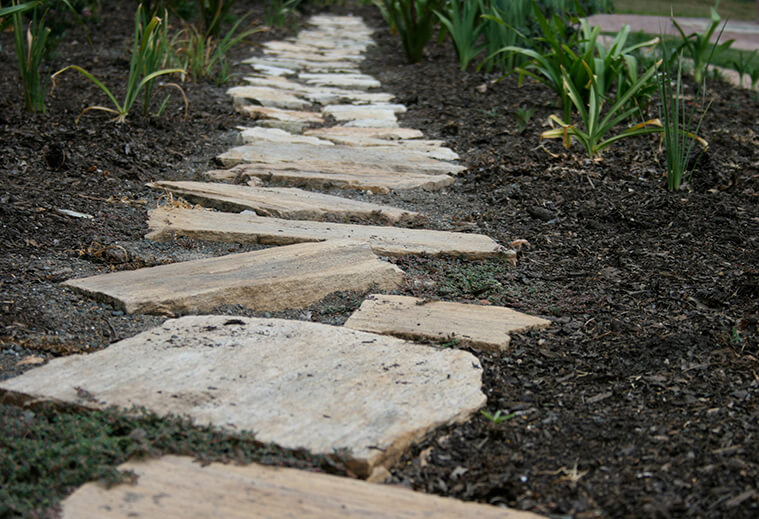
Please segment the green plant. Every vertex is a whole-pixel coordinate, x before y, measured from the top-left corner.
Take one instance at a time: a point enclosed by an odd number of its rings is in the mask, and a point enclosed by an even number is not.
[[[498,426],[502,423],[512,419],[516,416],[515,413],[509,413],[507,414],[500,410],[496,411],[496,413],[492,414],[485,410],[481,410],[481,414],[494,425]]]
[[[682,38],[680,45],[676,52],[672,53],[672,56],[680,55],[680,50],[683,50],[686,56],[693,59],[694,69],[693,75],[696,82],[700,84],[705,77],[706,69],[720,53],[728,49],[732,44],[734,40],[729,40],[720,44],[718,42],[727,23],[723,24],[717,37],[717,41],[713,43],[710,40],[721,22],[721,19],[716,10],[719,4],[719,0],[716,5],[711,8],[711,23],[704,34],[696,32],[686,36],[682,28],[672,16],[671,18],[672,22],[676,27]]]
[[[514,115],[518,128],[520,134],[525,131],[534,113],[535,109],[534,107],[528,108],[521,106],[515,110]]]
[[[465,0],[448,0],[442,11],[435,11],[441,23],[445,27],[453,42],[460,64],[461,70],[465,70],[471,61],[486,48],[486,44],[482,44],[478,42],[481,34],[486,26],[480,19],[480,6],[477,2]]]
[[[692,161],[690,159],[695,142],[699,142],[704,150],[709,146],[704,140],[697,136],[704,117],[708,109],[708,104],[697,119],[696,114],[699,96],[703,105],[705,98],[705,85],[704,80],[699,84],[699,88],[690,111],[687,110],[683,96],[682,67],[682,59],[672,59],[667,42],[662,42],[663,66],[658,79],[660,103],[660,116],[663,126],[663,131],[668,189],[674,191],[679,190],[684,180],[689,181],[697,159]],[[677,68],[673,70],[673,64],[676,60]]]
[[[570,148],[572,137],[582,145],[590,158],[594,158],[610,145],[623,138],[639,135],[661,132],[661,122],[657,119],[651,119],[635,125],[609,138],[604,137],[615,127],[637,113],[637,108],[625,108],[631,97],[653,77],[660,63],[658,63],[646,70],[609,108],[602,117],[605,99],[600,91],[596,77],[592,74],[588,65],[583,61],[590,77],[590,94],[587,105],[570,75],[566,71],[562,70],[564,86],[583,123],[583,129],[552,114],[549,119],[552,123],[556,123],[559,127],[543,132],[541,137],[546,139],[561,138],[565,147]]]
[[[743,77],[748,74],[750,76],[751,71],[755,69],[752,68],[752,63],[757,54],[758,50],[754,50],[751,54],[743,53],[739,54],[737,59],[731,61],[733,68],[739,73],[739,87],[743,89]]]
[[[373,0],[380,10],[393,31],[400,35],[405,53],[409,62],[414,63],[421,61],[424,48],[432,37],[434,33],[436,18],[435,11],[441,9],[444,0]]]
[[[526,58],[516,53],[504,53],[499,51],[506,47],[514,47],[521,41],[529,41],[525,35],[531,12],[531,0],[479,0],[484,27],[483,34],[486,46],[486,57],[481,65],[488,71],[496,70],[511,71],[516,67],[524,63]]]
[[[302,0],[272,0],[265,10],[264,19],[265,24],[270,27],[283,27],[289,18],[295,11]]]
[[[182,68],[157,69],[166,58],[166,48],[162,41],[161,29],[162,20],[155,16],[148,21],[141,4],[135,16],[135,34],[125,96],[123,102],[119,103],[110,89],[88,71],[76,65],[70,65],[56,72],[52,77],[54,86],[55,78],[70,69],[78,71],[105,93],[113,104],[114,108],[99,106],[91,106],[84,109],[77,119],[90,110],[100,110],[116,114],[115,122],[124,123],[140,93],[144,88],[147,93],[152,88],[154,80],[161,76],[171,74],[181,74],[185,72]],[[167,85],[177,89],[182,93],[185,103],[185,112],[187,112],[187,99],[181,87],[173,82]],[[149,106],[150,98],[146,96],[143,105],[143,113],[147,114]],[[165,101],[161,106],[160,112],[165,106]]]
[[[225,84],[231,77],[230,65],[226,56],[230,49],[251,35],[263,29],[261,28],[251,28],[237,32],[247,17],[244,16],[236,21],[223,37],[218,40],[211,36],[207,36],[200,32],[195,25],[186,24],[184,28],[165,44],[169,50],[172,64],[182,68],[193,81],[202,78],[215,78],[217,85]]]

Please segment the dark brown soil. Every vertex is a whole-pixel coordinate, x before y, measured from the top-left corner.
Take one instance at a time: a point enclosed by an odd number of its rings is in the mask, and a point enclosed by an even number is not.
[[[469,262],[450,259],[410,258],[396,261],[410,276],[405,294],[509,306],[549,318],[555,323],[549,330],[514,336],[510,352],[500,355],[481,355],[488,411],[515,415],[497,426],[479,414],[466,423],[439,429],[393,467],[391,481],[432,493],[514,507],[560,517],[756,517],[759,513],[759,243],[759,163],[756,95],[711,82],[712,104],[701,133],[712,144],[687,190],[668,193],[656,140],[632,138],[609,149],[601,161],[589,161],[576,146],[567,152],[557,143],[538,140],[547,116],[555,111],[553,94],[534,83],[518,88],[512,77],[496,84],[485,74],[460,72],[449,44],[432,46],[423,64],[406,65],[398,41],[381,27],[364,68],[409,108],[402,125],[422,129],[429,138],[444,138],[470,168],[452,188],[435,193],[415,192],[370,197],[375,200],[427,212],[431,228],[483,231],[503,244],[525,239],[516,269],[497,261]],[[214,155],[234,144],[235,126],[244,123],[221,88],[207,83],[187,84],[191,115],[185,122],[178,101],[163,118],[131,116],[127,125],[114,125],[103,115],[86,114],[77,127],[73,120],[86,105],[105,102],[102,94],[72,72],[59,83],[44,115],[25,114],[16,82],[10,34],[3,34],[0,67],[0,288],[0,379],[20,373],[17,361],[28,355],[56,356],[97,349],[163,321],[155,316],[129,316],[60,287],[59,281],[72,277],[243,250],[244,246],[191,242],[154,244],[144,240],[146,212],[158,199],[143,183],[160,179],[194,179],[212,164]],[[74,36],[64,43],[51,71],[70,63],[83,65],[110,84],[124,82],[132,5],[113,4],[94,34],[95,51]],[[311,308],[281,315],[340,324],[360,301],[356,294],[338,294]],[[521,134],[512,113],[520,106],[535,107],[535,116]],[[374,26],[383,27],[377,13],[367,7],[356,9]],[[59,208],[93,215],[90,220],[62,215]],[[228,313],[253,314],[241,308],[223,308]]]

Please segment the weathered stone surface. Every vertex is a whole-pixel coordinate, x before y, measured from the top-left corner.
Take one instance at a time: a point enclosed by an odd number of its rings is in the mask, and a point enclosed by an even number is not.
[[[314,145],[321,145],[330,146],[335,144],[331,141],[317,138],[317,137],[294,134],[278,128],[252,127],[238,127],[241,131],[241,138],[244,143],[266,142],[289,143],[298,143]]]
[[[320,86],[330,86],[348,88],[376,88],[381,86],[380,82],[370,76],[358,73],[300,73],[298,77],[302,80],[309,84]]]
[[[305,448],[315,453],[332,454],[338,449],[349,449],[354,471],[367,476],[373,467],[393,461],[413,442],[436,426],[465,419],[487,401],[480,389],[482,368],[475,355],[456,349],[443,350],[414,344],[396,338],[304,321],[205,315],[175,319],[95,353],[58,358],[19,377],[0,383],[1,390],[14,393],[10,399],[53,399],[94,408],[144,406],[159,414],[187,415],[197,423],[255,432],[258,441],[275,443],[286,448]]]
[[[251,57],[242,62],[251,65],[255,68],[257,65],[299,71],[309,71],[305,73],[335,75],[360,75],[360,71],[357,63],[345,61],[331,62],[317,62],[288,58],[279,58],[270,56],[264,57]],[[352,86],[350,85],[333,85],[336,86]]]
[[[346,102],[364,104],[389,103],[394,97],[391,93],[373,93],[360,90],[349,90],[330,87],[318,87],[305,85],[276,76],[249,76],[244,78],[250,85],[274,88],[300,96],[314,103],[327,104]]]
[[[264,54],[278,59],[293,60],[297,62],[330,63],[339,63],[344,66],[349,67],[357,67],[359,62],[363,60],[362,56],[344,51],[328,50],[324,50],[320,52],[308,52],[304,50],[295,52],[269,49],[265,49]]]
[[[444,340],[455,339],[460,341],[459,345],[487,351],[501,351],[508,348],[510,340],[509,333],[548,327],[551,323],[547,320],[531,316],[503,307],[466,304],[436,301],[429,302],[411,297],[374,294],[368,297],[344,325],[349,328],[391,335],[409,339],[435,340]]]
[[[128,313],[173,314],[207,312],[221,305],[240,305],[259,310],[277,310],[303,307],[318,301],[333,292],[344,290],[365,291],[374,283],[387,289],[397,288],[403,281],[403,272],[393,265],[380,261],[365,243],[350,241],[329,241],[316,243],[308,243],[212,258],[171,264],[129,271],[124,271],[66,281],[64,285],[110,303]]]
[[[357,120],[352,120],[344,123],[343,126],[349,127],[364,128],[376,128],[397,127],[399,126],[397,122],[390,121],[379,119],[361,119]]]
[[[318,128],[307,130],[304,134],[330,139],[334,137],[345,136],[359,138],[372,138],[386,140],[413,139],[424,137],[424,133],[416,129],[392,127],[368,128],[359,128],[343,126],[333,126],[335,127]]]
[[[454,183],[456,179],[447,175],[435,175],[420,173],[399,173],[371,168],[356,169],[349,166],[330,164],[315,165],[307,163],[301,164],[284,163],[282,164],[242,164],[226,170],[216,170],[205,173],[210,178],[223,181],[231,181],[241,177],[255,177],[270,182],[302,187],[356,189],[366,190],[377,193],[415,189],[435,190],[444,188]]]
[[[269,107],[298,110],[308,107],[311,103],[288,92],[268,87],[246,86],[238,86],[227,89],[227,95],[233,97],[235,103],[244,105],[247,104],[247,100],[253,100],[263,106]]]
[[[289,68],[280,67],[264,64],[251,64],[254,70],[268,75],[275,76],[293,76],[297,75],[297,71],[293,69]]]
[[[439,174],[455,174],[467,169],[462,166],[426,157],[423,151],[411,149],[395,149],[391,153],[376,147],[363,148],[348,146],[315,146],[304,144],[259,143],[236,147],[218,156],[217,160],[227,168],[243,163],[260,164],[277,167],[286,167],[294,169],[323,171],[326,167],[333,172],[335,167],[343,171],[358,170],[372,170],[398,173]]]
[[[237,214],[194,209],[160,207],[150,212],[149,223],[150,233],[146,236],[155,241],[170,240],[180,235],[201,240],[279,245],[335,239],[350,239],[368,243],[375,253],[386,256],[399,256],[412,254],[447,255],[476,259],[499,256],[508,257],[515,255],[485,235],[418,229],[411,229],[371,225],[360,225],[300,220],[296,221],[258,216],[250,213]]]
[[[255,120],[259,121],[258,125],[274,127],[297,133],[302,132],[304,128],[312,124],[320,124],[325,122],[319,113],[313,112],[286,110],[269,107],[265,107],[250,105],[241,105],[236,107],[238,111],[251,117]]]
[[[273,518],[323,519],[355,519],[359,517],[377,519],[419,519],[433,517],[440,519],[460,519],[465,517],[483,519],[539,519],[535,514],[414,492],[397,486],[377,485],[363,481],[292,469],[251,464],[246,466],[224,465],[219,463],[201,464],[188,457],[166,456],[157,459],[130,462],[119,466],[119,470],[133,472],[139,476],[135,484],[122,484],[109,489],[95,482],[84,485],[62,502],[62,519],[204,519],[215,517],[234,519]]]
[[[333,105],[325,106],[322,110],[323,114],[332,116],[336,121],[343,121],[362,120],[369,119],[378,120],[397,121],[396,114],[405,112],[404,105],[390,104],[360,105],[354,105]]]
[[[301,190],[296,188],[267,188],[215,183],[191,182],[183,181],[177,182],[164,181],[147,184],[151,187],[166,190],[206,207],[235,212],[249,210],[263,216],[316,220],[327,218],[354,218],[370,219],[392,223],[413,220],[420,217],[419,213],[389,206],[357,201],[345,198]]]
[[[408,149],[420,151],[427,157],[440,160],[453,161],[457,160],[461,157],[449,148],[441,146],[444,141],[436,140],[412,139],[392,140],[358,136],[331,135],[326,137],[331,143],[343,145],[361,147],[376,146],[380,146],[387,149],[388,153],[392,153],[398,149]]]

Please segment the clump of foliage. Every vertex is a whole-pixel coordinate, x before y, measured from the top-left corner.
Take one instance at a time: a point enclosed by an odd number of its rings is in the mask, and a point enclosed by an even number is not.
[[[715,9],[720,5],[718,1],[716,6],[711,8],[711,17],[710,24],[705,33],[701,33],[695,32],[687,36],[682,28],[672,16],[671,20],[680,34],[682,39],[677,50],[672,54],[675,56],[682,54],[692,59],[694,68],[693,71],[694,78],[697,83],[701,83],[706,76],[706,72],[708,67],[717,56],[728,49],[732,44],[734,40],[729,40],[720,44],[718,41],[725,26],[723,25],[717,38],[717,42],[712,43],[711,39],[721,22],[721,18]]]
[[[97,78],[85,69],[77,65],[70,65],[53,74],[52,79],[67,71],[72,69],[82,74],[105,93],[112,103],[113,108],[96,105],[85,108],[76,121],[85,113],[92,110],[98,110],[116,114],[115,121],[119,123],[124,123],[142,91],[144,95],[143,106],[143,113],[147,115],[154,90],[154,81],[161,76],[171,74],[183,74],[185,69],[177,68],[160,68],[167,58],[168,49],[165,44],[166,38],[165,30],[167,26],[165,22],[156,16],[148,18],[141,4],[137,10],[135,17],[134,40],[125,95],[123,102],[119,103],[112,91]],[[179,90],[184,98],[187,111],[187,99],[181,87],[173,82],[168,85]],[[167,97],[159,110],[159,115],[166,106]]]
[[[264,23],[270,27],[284,27],[288,20],[295,12],[302,0],[274,0],[269,3],[265,10],[264,17]]]
[[[442,9],[444,0],[373,0],[390,26],[392,31],[400,35],[403,47],[409,63],[416,63],[422,60],[424,48],[432,37],[435,31],[435,25],[437,18],[435,12]]]

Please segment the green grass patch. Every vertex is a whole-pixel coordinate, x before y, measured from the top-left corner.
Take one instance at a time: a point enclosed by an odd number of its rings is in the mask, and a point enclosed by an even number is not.
[[[31,517],[54,517],[58,503],[82,484],[96,480],[111,485],[128,480],[135,475],[118,471],[116,467],[129,459],[155,457],[165,454],[187,455],[206,462],[214,461],[244,463],[257,462],[265,464],[318,469],[325,472],[345,474],[346,470],[340,460],[311,454],[305,451],[291,451],[256,441],[252,433],[233,434],[213,427],[197,427],[187,419],[176,417],[160,417],[143,409],[137,409],[127,413],[111,409],[103,411],[80,411],[44,404],[32,409],[6,405],[0,407],[0,518]]]
[[[649,0],[614,0],[615,13],[623,13],[668,16],[673,12],[675,16],[709,18],[710,8],[715,5],[715,0],[673,0],[669,1]],[[755,0],[721,0],[718,11],[723,19],[736,20],[757,20],[757,9]]]

